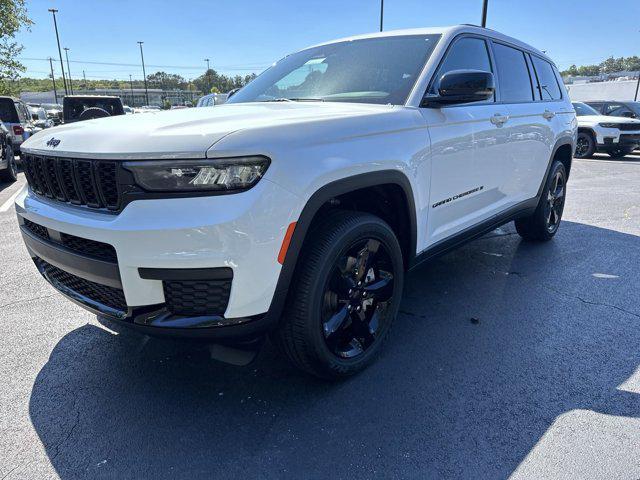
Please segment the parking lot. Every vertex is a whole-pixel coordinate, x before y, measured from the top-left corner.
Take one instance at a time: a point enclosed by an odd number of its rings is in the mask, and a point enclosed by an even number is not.
[[[90,314],[61,297],[39,277],[21,241],[12,205],[4,208],[19,186],[0,184],[0,399],[0,478],[283,478],[441,478],[639,478],[637,447],[640,443],[640,276],[640,155],[614,161],[605,156],[573,162],[563,225],[553,242],[541,245],[523,243],[510,224],[409,274],[400,314],[380,360],[363,373],[343,383],[327,384],[297,372],[268,346],[255,363],[242,369],[213,361],[206,346],[154,339],[106,329]]]

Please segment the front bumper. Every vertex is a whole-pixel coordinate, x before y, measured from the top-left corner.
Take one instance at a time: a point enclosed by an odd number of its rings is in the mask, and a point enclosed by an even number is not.
[[[605,150],[612,147],[621,147],[619,148],[634,147],[640,145],[640,131],[623,131],[616,129],[607,129],[601,128],[596,135],[597,148]]]
[[[153,334],[170,334],[186,336],[213,337],[243,336],[258,331],[273,321],[266,316],[272,301],[281,267],[277,260],[278,252],[287,227],[298,203],[297,197],[263,178],[253,189],[234,195],[192,198],[133,201],[117,215],[93,211],[45,199],[25,189],[16,199],[16,208],[25,243],[39,270],[51,284],[67,297],[97,314]],[[205,276],[222,271],[231,272],[224,311],[215,311],[205,314],[174,314],[166,298],[168,281],[191,281],[174,277],[182,272],[187,276],[197,271]],[[124,307],[114,308],[73,289],[67,288],[56,279],[48,265],[87,282],[122,291]],[[81,252],[75,252],[56,242],[61,234],[113,246],[117,260],[109,263]],[[39,238],[24,227],[25,220],[44,227],[53,237]]]

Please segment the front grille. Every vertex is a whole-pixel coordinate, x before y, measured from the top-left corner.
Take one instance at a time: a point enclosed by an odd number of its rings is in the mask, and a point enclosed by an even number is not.
[[[622,123],[617,125],[617,128],[622,131],[640,131],[640,124],[634,123]]]
[[[40,225],[30,221],[28,219],[24,219],[24,226],[32,233],[38,237],[45,240],[50,240],[49,232],[46,227]]]
[[[66,247],[76,252],[84,254],[103,260],[113,262],[117,262],[117,257],[115,249],[112,245],[63,233],[60,233],[62,244]]]
[[[164,293],[167,309],[177,315],[224,315],[228,303],[231,286],[231,280],[200,280],[178,281],[165,281],[163,283]]]
[[[127,306],[123,291],[119,289],[95,283],[76,276],[54,266],[39,258],[34,258],[35,262],[41,272],[53,286],[64,292],[64,289],[68,289],[90,300],[95,303],[123,312],[127,311]]]
[[[120,194],[117,181],[117,164],[113,161],[87,160],[47,157],[32,155],[24,155],[23,162],[25,174],[30,187],[36,194],[62,202],[83,205],[93,208],[117,211],[120,206]]]

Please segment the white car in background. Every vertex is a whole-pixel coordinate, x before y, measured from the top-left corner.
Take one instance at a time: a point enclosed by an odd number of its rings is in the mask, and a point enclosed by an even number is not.
[[[203,107],[219,105],[225,103],[227,99],[227,94],[212,93],[204,96],[199,99],[195,107]]]
[[[576,111],[578,122],[578,135],[575,153],[575,158],[589,158],[597,151],[606,153],[613,158],[622,158],[640,146],[640,120],[623,117],[615,117],[602,115],[589,105],[581,102],[572,102],[573,106]]]

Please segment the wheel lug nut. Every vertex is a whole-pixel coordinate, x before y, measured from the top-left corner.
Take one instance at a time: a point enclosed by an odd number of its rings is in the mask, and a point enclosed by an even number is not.
[[[359,304],[356,308],[356,311],[359,311],[357,312],[361,311],[361,307]]]

